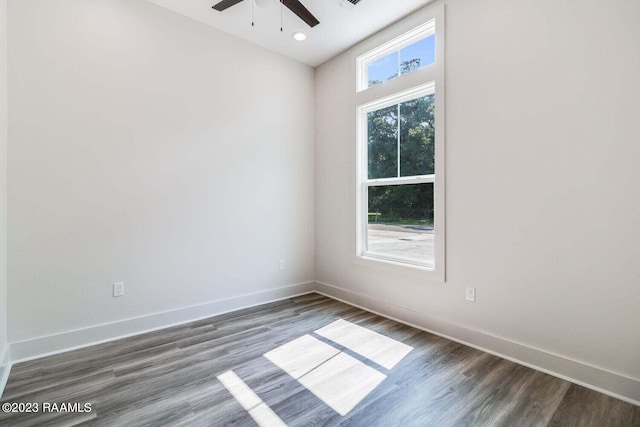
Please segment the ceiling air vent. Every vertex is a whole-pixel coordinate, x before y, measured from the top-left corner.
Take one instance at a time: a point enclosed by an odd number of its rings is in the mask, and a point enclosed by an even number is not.
[[[363,0],[340,0],[340,5],[344,7],[350,8],[356,5]]]

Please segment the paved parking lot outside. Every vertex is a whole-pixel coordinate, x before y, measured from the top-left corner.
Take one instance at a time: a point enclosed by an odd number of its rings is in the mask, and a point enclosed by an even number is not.
[[[392,256],[412,259],[424,263],[429,267],[434,267],[434,237],[433,230],[426,227],[421,227],[375,224],[368,224],[368,250],[371,252]]]

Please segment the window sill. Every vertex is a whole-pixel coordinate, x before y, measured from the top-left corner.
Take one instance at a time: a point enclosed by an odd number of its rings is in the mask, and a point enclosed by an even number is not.
[[[426,280],[444,283],[445,279],[443,270],[427,266],[378,257],[367,254],[368,255],[356,255],[354,258],[354,263],[360,266],[369,268],[373,270],[382,271],[399,274],[410,275],[421,279]]]

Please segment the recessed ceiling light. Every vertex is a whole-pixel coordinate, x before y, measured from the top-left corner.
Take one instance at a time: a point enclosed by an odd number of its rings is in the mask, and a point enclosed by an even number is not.
[[[294,32],[292,35],[293,38],[298,41],[302,41],[306,40],[307,36],[304,33],[300,32]]]

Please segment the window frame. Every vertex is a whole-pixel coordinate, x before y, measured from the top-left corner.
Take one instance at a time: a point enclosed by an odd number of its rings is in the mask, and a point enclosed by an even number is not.
[[[355,161],[356,165],[355,204],[356,210],[355,262],[366,267],[419,275],[430,280],[445,282],[445,271],[445,89],[444,46],[445,38],[444,5],[434,7],[428,6],[395,25],[359,45],[352,53],[352,60],[356,90],[352,97],[354,134],[356,145]],[[367,113],[375,110],[421,97],[429,94],[435,94],[435,173],[431,175],[368,179],[368,146]],[[420,183],[434,183],[434,267],[432,268],[414,260],[405,260],[399,257],[386,257],[380,254],[373,254],[367,251],[368,197],[369,186],[418,184]],[[407,74],[401,75],[378,85],[367,87],[367,65],[371,62],[435,33],[435,62]]]

